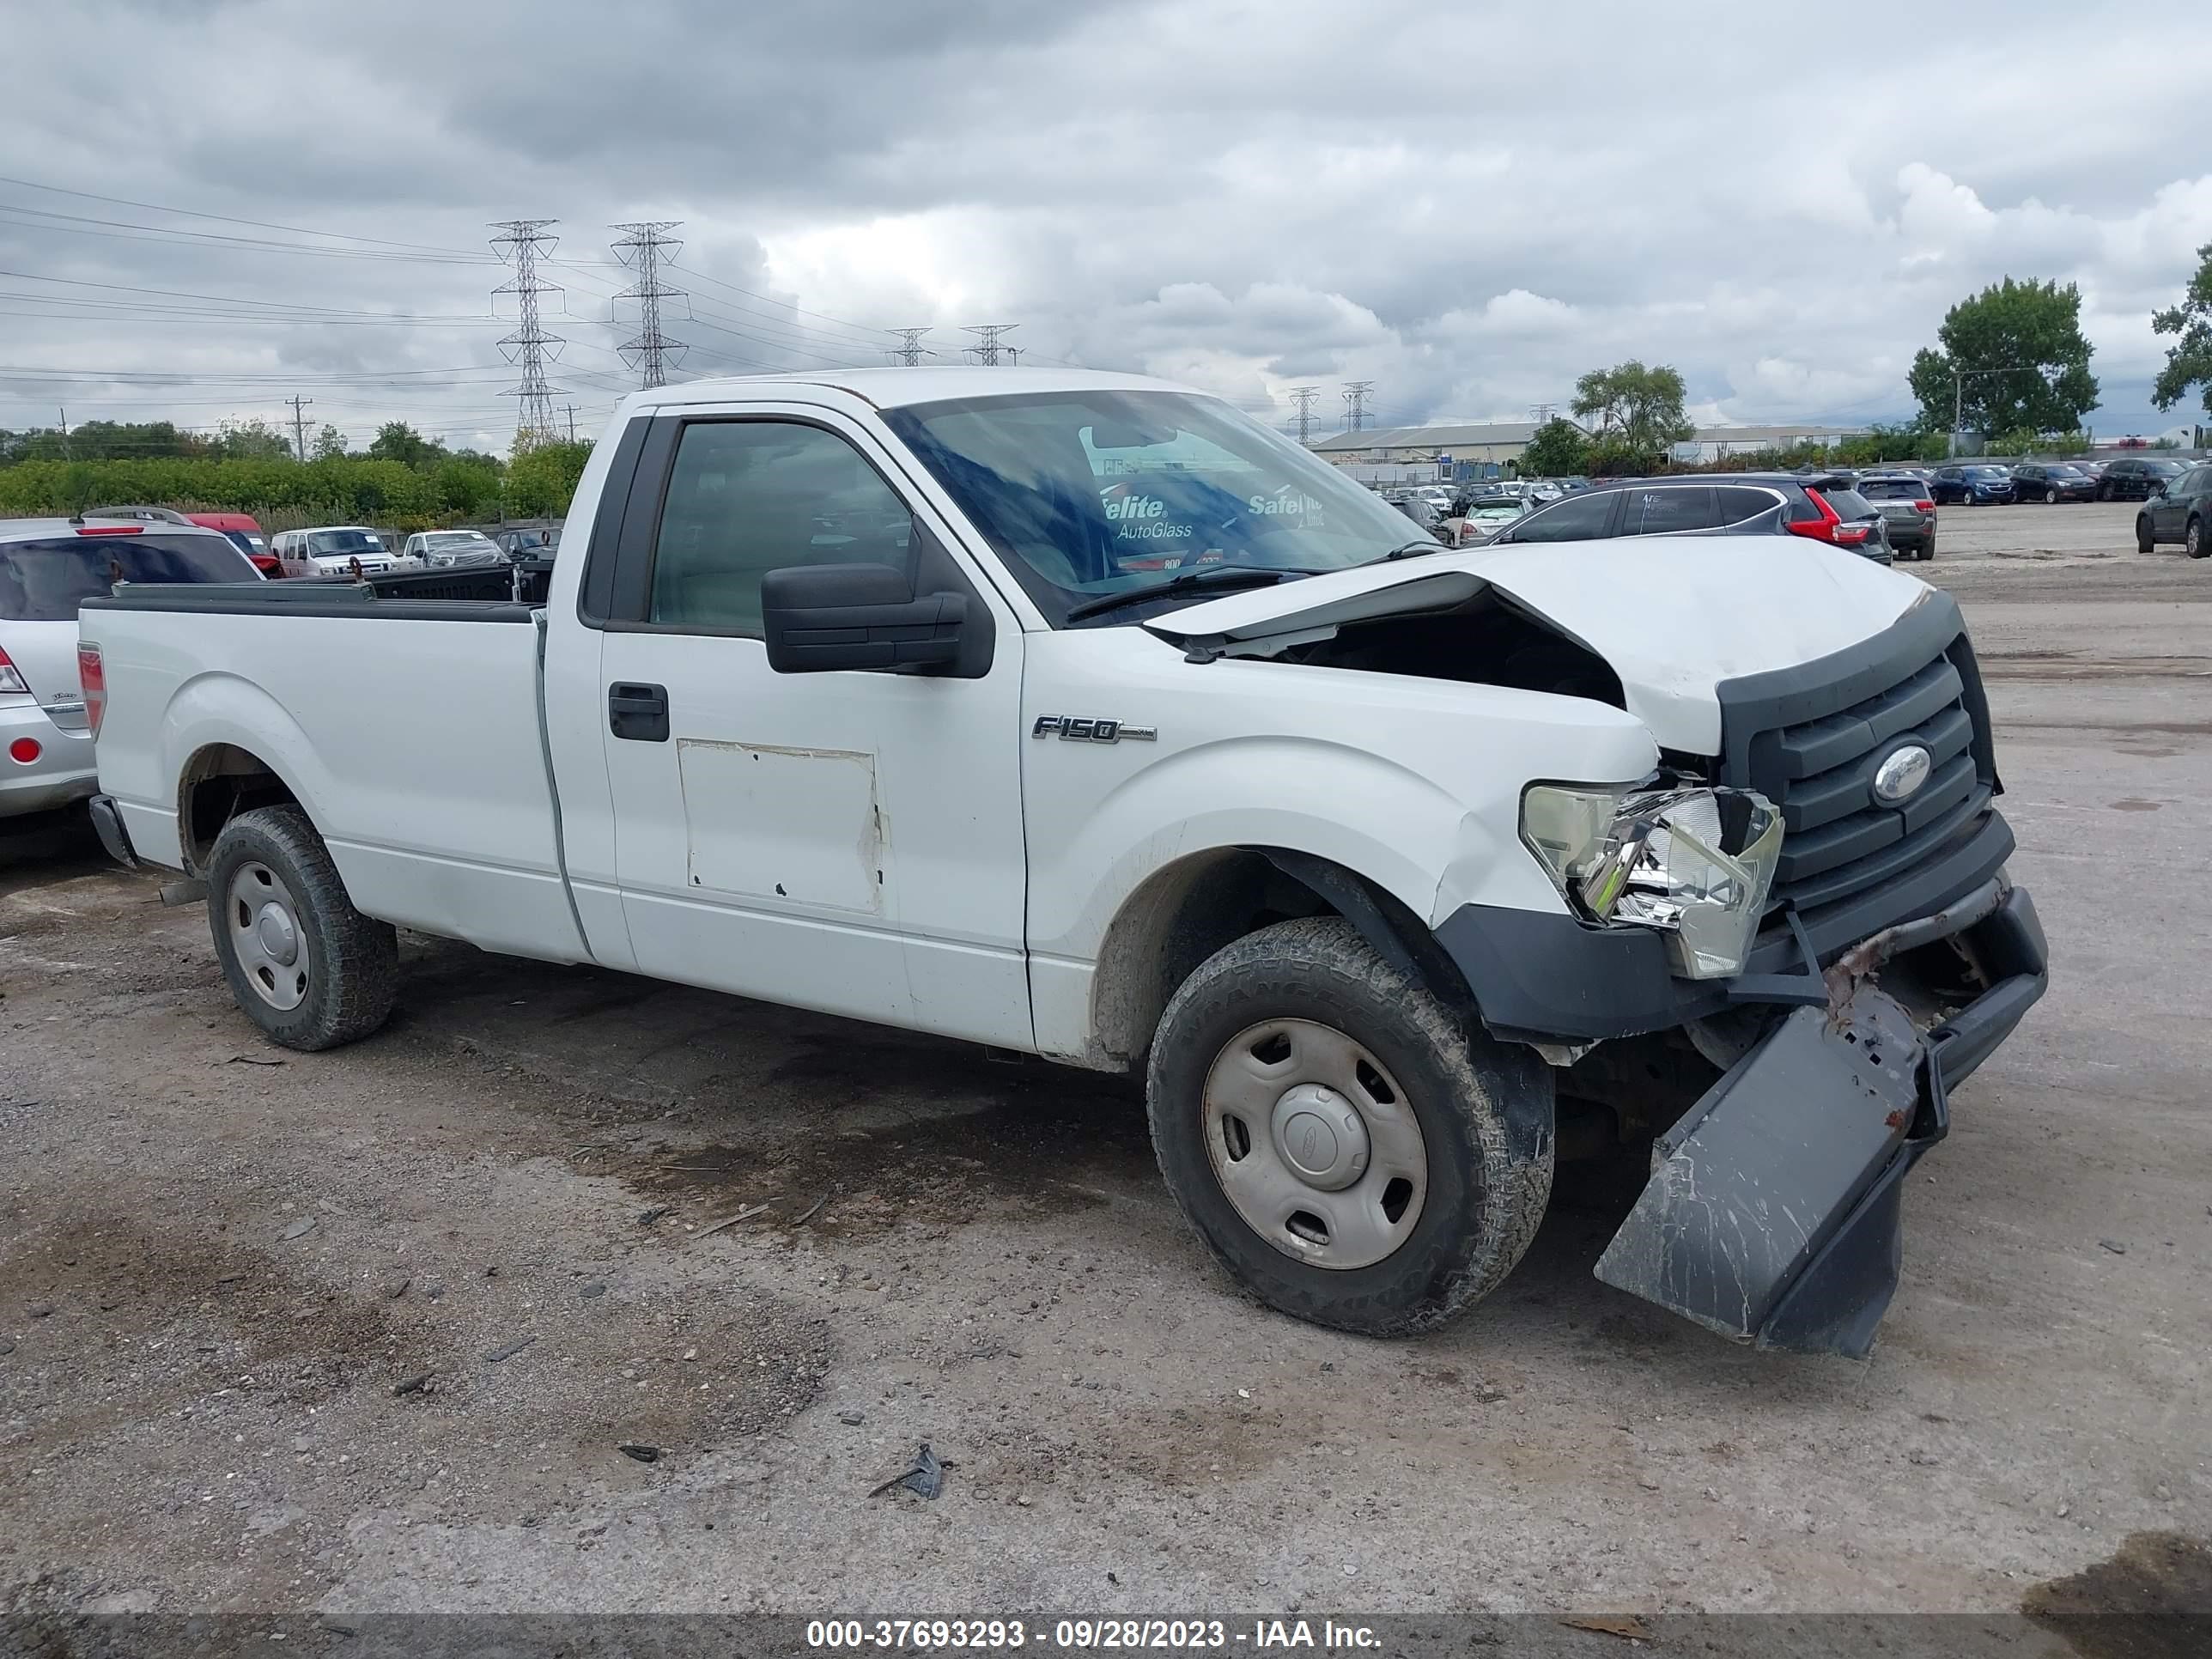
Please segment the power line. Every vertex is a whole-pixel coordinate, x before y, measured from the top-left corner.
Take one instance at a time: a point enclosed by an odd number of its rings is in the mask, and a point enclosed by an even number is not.
[[[684,291],[663,283],[659,274],[663,264],[671,262],[684,243],[665,234],[678,228],[681,222],[635,222],[611,227],[625,234],[612,246],[618,261],[638,272],[638,281],[613,297],[617,300],[636,300],[641,314],[638,334],[617,348],[626,361],[641,374],[641,386],[649,388],[665,385],[667,367],[685,351],[685,344],[665,335],[661,327],[663,302],[684,297]]]
[[[899,337],[900,344],[890,350],[889,355],[894,362],[908,368],[919,367],[922,357],[936,355],[920,344],[921,338],[931,330],[926,326],[895,329],[891,331]]]
[[[495,295],[514,294],[519,301],[519,327],[497,343],[520,369],[520,380],[510,392],[519,399],[514,447],[517,453],[554,438],[551,398],[557,390],[546,381],[545,365],[557,356],[562,339],[544,331],[540,324],[539,295],[560,291],[556,286],[538,282],[537,262],[542,254],[550,254],[557,240],[543,234],[556,220],[519,220],[494,222],[501,234],[490,239],[491,244],[516,270],[515,278],[495,290]]]
[[[1314,408],[1319,394],[1319,387],[1313,386],[1304,386],[1292,388],[1290,394],[1297,412],[1297,425],[1298,441],[1302,447],[1309,446]]]
[[[978,344],[967,349],[968,355],[984,366],[994,367],[1000,365],[1002,356],[1011,363],[1017,349],[1004,343],[1003,336],[1019,325],[993,325],[968,327],[963,331],[977,336]]]
[[[1348,430],[1357,432],[1364,429],[1369,412],[1365,403],[1375,386],[1370,380],[1346,383],[1341,395],[1348,408],[1346,424]]]
[[[386,247],[447,255],[465,254],[465,251],[278,224],[95,194],[16,178],[0,176],[2,184],[155,212],[240,225],[256,228],[281,230],[292,234],[322,237],[331,240],[368,243]]]

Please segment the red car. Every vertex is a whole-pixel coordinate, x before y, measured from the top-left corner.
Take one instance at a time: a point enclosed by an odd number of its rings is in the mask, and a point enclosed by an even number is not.
[[[278,560],[269,550],[267,541],[257,520],[249,514],[230,513],[194,513],[185,515],[195,525],[220,532],[233,542],[265,578],[275,579],[282,574]]]

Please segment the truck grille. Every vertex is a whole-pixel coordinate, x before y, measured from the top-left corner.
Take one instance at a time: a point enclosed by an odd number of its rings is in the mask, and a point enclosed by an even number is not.
[[[1942,595],[1918,606],[1880,640],[1800,672],[1731,682],[1723,687],[1723,781],[1758,789],[1783,810],[1785,834],[1773,891],[1774,902],[1814,911],[1904,876],[1938,853],[1986,810],[1997,789],[1986,704],[1974,658],[1953,601]],[[1875,771],[1887,757],[1909,742],[1926,747],[1933,763],[1926,780],[1908,800],[1893,806],[1873,793]]]

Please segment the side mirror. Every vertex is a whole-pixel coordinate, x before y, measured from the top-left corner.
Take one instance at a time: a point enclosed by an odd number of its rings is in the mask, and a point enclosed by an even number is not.
[[[786,568],[767,571],[760,580],[768,664],[776,672],[801,672],[845,670],[947,669],[957,664],[969,603],[965,595],[944,592],[915,597],[902,573],[879,564],[857,563]]]

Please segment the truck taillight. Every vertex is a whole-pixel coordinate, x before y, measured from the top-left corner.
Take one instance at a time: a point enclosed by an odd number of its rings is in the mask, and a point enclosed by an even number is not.
[[[3,649],[0,649],[0,696],[16,695],[28,695],[30,690],[20,672],[14,665]]]
[[[104,715],[106,694],[100,647],[95,643],[80,642],[77,652],[78,670],[90,733],[96,739],[99,734]]]

